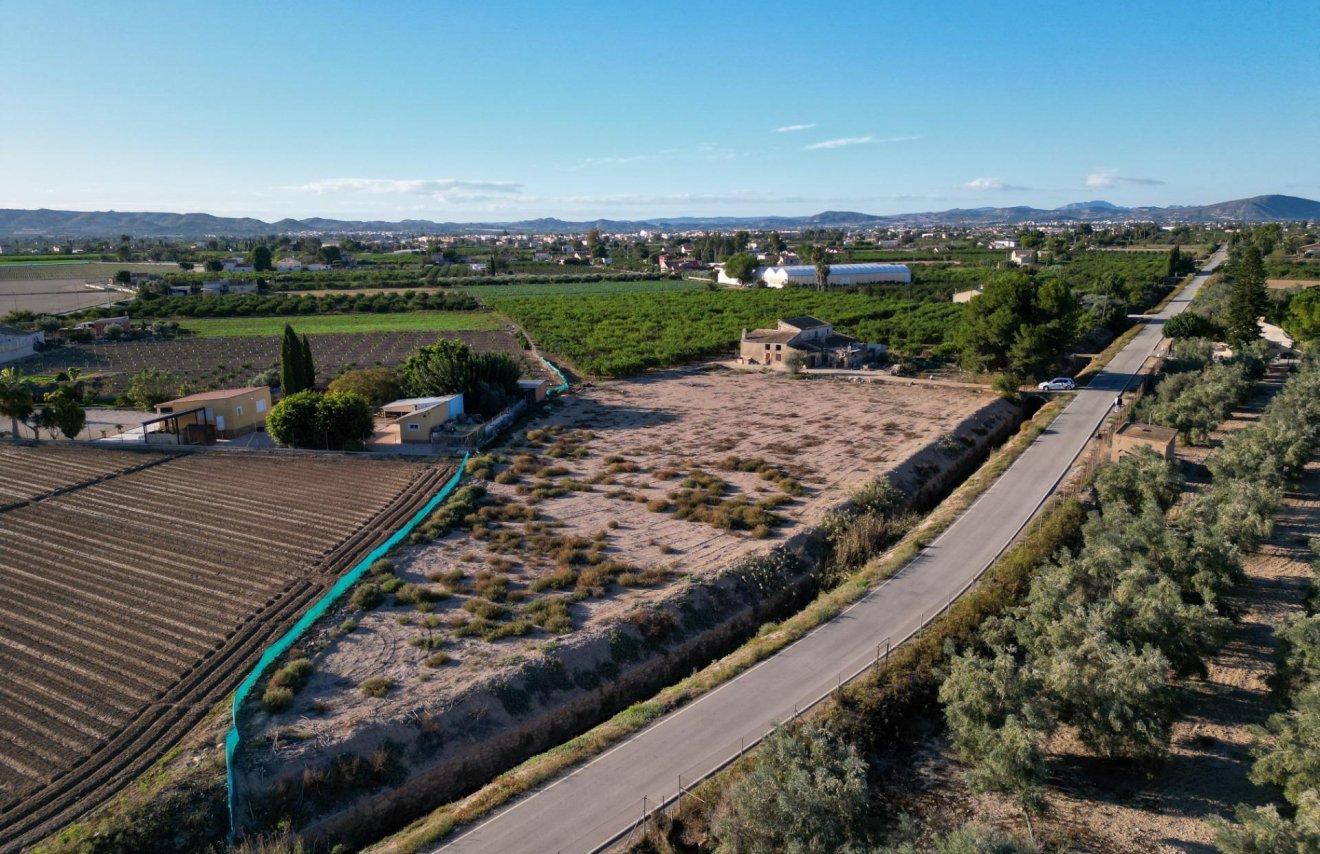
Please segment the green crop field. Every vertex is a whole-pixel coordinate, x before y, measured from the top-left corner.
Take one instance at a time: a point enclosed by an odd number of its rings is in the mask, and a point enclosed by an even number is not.
[[[700,281],[662,279],[658,280],[601,281],[583,282],[517,283],[505,285],[488,285],[458,286],[458,290],[484,300],[502,297],[528,297],[586,295],[671,292],[705,289],[705,284]]]
[[[57,262],[38,262],[0,263],[0,281],[32,281],[46,279],[92,279],[112,277],[120,270],[162,274],[180,272],[176,264],[102,262],[98,261],[61,261]]]
[[[260,337],[281,335],[285,323],[291,323],[299,334],[402,332],[423,332],[486,331],[504,328],[501,320],[489,312],[415,312],[390,314],[358,314],[187,319],[180,322],[181,329],[200,337]]]
[[[623,376],[651,368],[731,354],[743,328],[773,327],[778,318],[808,314],[836,324],[840,331],[907,352],[926,350],[936,355],[950,356],[963,307],[940,299],[909,301],[898,296],[805,289],[752,289],[738,290],[600,294],[556,297],[513,297],[489,299],[493,307],[519,321],[543,349],[570,360],[580,371],[599,376]]]

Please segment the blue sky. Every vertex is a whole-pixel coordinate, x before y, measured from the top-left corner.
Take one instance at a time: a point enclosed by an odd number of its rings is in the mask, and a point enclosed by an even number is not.
[[[647,4],[560,2],[152,2],[0,0],[0,207],[202,211],[231,215],[501,220],[538,216],[626,218],[671,215],[809,214],[832,208],[887,213],[989,205],[1055,205],[1098,197],[1122,204],[1198,204],[1272,192],[1320,198],[1320,46],[1320,5],[1313,0],[1230,2],[932,2]]]

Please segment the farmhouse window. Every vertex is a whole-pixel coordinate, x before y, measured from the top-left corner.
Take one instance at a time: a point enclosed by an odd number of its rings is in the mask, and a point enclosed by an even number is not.
[[[782,350],[782,345],[776,344],[775,346],[775,350],[778,351]]]
[[[243,417],[243,405],[236,405],[236,417]]]
[[[410,423],[407,428],[411,431],[416,431],[420,429],[420,425],[416,423]]]
[[[259,414],[265,412],[266,408],[265,401],[263,400],[258,400],[256,403],[256,412]]]

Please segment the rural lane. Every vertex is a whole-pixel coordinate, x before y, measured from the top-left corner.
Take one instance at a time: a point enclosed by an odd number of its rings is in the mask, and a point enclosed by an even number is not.
[[[913,634],[924,621],[967,589],[1029,521],[1062,478],[1109,411],[1117,394],[1125,389],[1161,340],[1163,321],[1182,311],[1224,256],[1221,249],[1189,284],[1132,339],[995,483],[938,538],[903,569],[831,621],[722,686],[665,717],[581,767],[514,802],[437,850],[452,854],[505,854],[509,852],[591,852],[612,844],[630,831],[646,811],[673,799],[678,790],[710,774],[776,726],[817,701],[876,661],[887,641],[895,645]]]

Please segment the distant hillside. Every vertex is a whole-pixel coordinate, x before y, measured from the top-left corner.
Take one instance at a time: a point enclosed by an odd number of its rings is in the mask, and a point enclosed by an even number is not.
[[[794,230],[829,227],[975,225],[1012,225],[1032,222],[1107,221],[1207,222],[1226,221],[1320,220],[1320,202],[1286,195],[1265,195],[1209,205],[1125,208],[1100,200],[1073,203],[1051,210],[1020,206],[1000,208],[990,207],[880,216],[852,211],[828,211],[805,217],[679,217],[644,220],[599,220],[574,222],[551,217],[513,222],[468,223],[436,222],[427,220],[363,221],[320,218],[284,219],[271,223],[252,218],[221,217],[203,213],[129,212],[86,212],[47,210],[0,209],[0,237],[109,237],[125,234],[141,237],[202,238],[212,236],[250,237],[304,232],[328,234],[409,233],[451,234],[478,231],[529,233],[579,233],[595,228],[610,232],[746,228]]]

